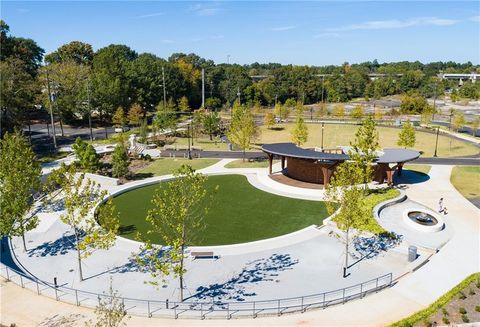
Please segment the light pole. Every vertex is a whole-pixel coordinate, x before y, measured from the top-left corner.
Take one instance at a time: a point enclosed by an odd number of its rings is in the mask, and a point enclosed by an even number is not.
[[[323,153],[324,147],[324,122],[322,122],[321,133],[321,147]]]
[[[436,138],[435,149],[433,157],[437,157],[437,151],[438,141],[439,131],[440,127],[438,125],[437,129]]]
[[[90,141],[93,142],[93,135],[91,117],[91,102],[90,83],[90,79],[88,79],[87,84],[87,89],[88,113],[89,126],[90,134]]]
[[[189,125],[188,123],[188,159],[191,160],[192,160],[191,149],[190,145],[191,129],[191,121]]]
[[[166,112],[166,90],[165,79],[164,68],[162,65],[162,74],[163,90],[163,100],[164,112]]]
[[[435,116],[434,116],[436,112],[436,106],[437,90],[437,82],[435,82],[434,85],[434,95],[433,108],[432,119],[432,123],[433,123]]]
[[[53,114],[53,109],[52,96],[50,87],[49,72],[47,68],[46,72],[46,76],[47,86],[48,95],[50,110],[50,115],[52,127],[53,135],[54,149],[57,149],[57,145],[55,132],[55,128]]]
[[[194,124],[195,126],[194,121],[194,116],[192,113],[191,118],[192,134],[192,148],[194,145]]]

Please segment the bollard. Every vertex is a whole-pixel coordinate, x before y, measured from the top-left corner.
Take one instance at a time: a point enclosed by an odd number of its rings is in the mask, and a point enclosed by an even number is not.
[[[57,277],[54,277],[54,283],[56,289],[58,287],[57,282]]]
[[[79,305],[78,294],[78,290],[75,290],[76,304],[78,307]]]
[[[169,309],[169,301],[167,298],[165,302],[166,302],[166,309]]]

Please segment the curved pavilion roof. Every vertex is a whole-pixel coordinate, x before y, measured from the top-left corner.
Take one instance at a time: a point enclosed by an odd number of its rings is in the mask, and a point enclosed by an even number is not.
[[[262,150],[267,153],[286,157],[290,157],[304,159],[308,159],[326,161],[341,161],[348,160],[349,156],[346,154],[339,154],[315,151],[315,150],[301,148],[292,143],[273,143],[271,144],[265,144],[262,146]],[[378,157],[376,161],[378,163],[395,163],[411,161],[416,159],[421,155],[418,151],[407,149],[384,149],[383,154]]]

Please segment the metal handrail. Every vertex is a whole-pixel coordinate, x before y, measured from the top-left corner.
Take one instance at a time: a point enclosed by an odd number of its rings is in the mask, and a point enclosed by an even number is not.
[[[232,317],[255,318],[259,315],[281,315],[287,312],[304,312],[309,309],[326,307],[337,304],[343,304],[353,299],[362,298],[366,295],[377,292],[392,285],[393,281],[392,272],[362,283],[331,291],[295,297],[266,300],[234,302],[208,301],[186,301],[182,302],[165,300],[151,300],[123,297],[117,297],[125,304],[125,311],[129,314],[152,317],[172,317],[176,319],[182,317],[206,319],[208,315],[217,318],[231,319]],[[61,286],[57,286],[34,277],[0,263],[0,275],[7,280],[18,284],[23,288],[28,288],[36,291],[38,295],[46,295],[54,298],[58,301],[89,307],[95,307],[99,298],[111,297],[110,295],[102,294]],[[19,283],[14,281],[19,278]]]

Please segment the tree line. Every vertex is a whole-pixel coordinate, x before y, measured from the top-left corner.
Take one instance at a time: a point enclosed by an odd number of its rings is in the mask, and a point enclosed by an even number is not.
[[[120,109],[126,116],[132,107],[143,115],[157,110],[189,112],[202,106],[202,68],[205,72],[205,107],[216,110],[222,107],[231,107],[237,99],[248,107],[259,106],[272,106],[293,99],[307,105],[322,102],[345,102],[357,97],[378,98],[387,95],[417,93],[425,97],[439,96],[449,89],[459,96],[476,99],[480,98],[480,83],[465,82],[460,88],[457,82],[437,79],[438,72],[466,72],[478,71],[480,67],[471,63],[435,62],[426,64],[415,62],[380,63],[376,60],[357,64],[345,63],[339,66],[305,66],[283,65],[277,63],[240,65],[236,64],[218,64],[194,54],[175,53],[165,59],[150,53],[138,53],[126,45],[112,44],[94,51],[91,45],[80,41],[73,41],[48,54],[33,40],[10,35],[9,26],[2,20],[0,26],[1,53],[0,58],[1,79],[0,116],[2,130],[11,130],[16,126],[27,124],[35,112],[42,108],[53,111],[60,123],[77,123],[85,126],[92,118],[106,125],[110,125],[115,116],[121,116]],[[370,80],[368,73],[386,74],[375,80]]]

